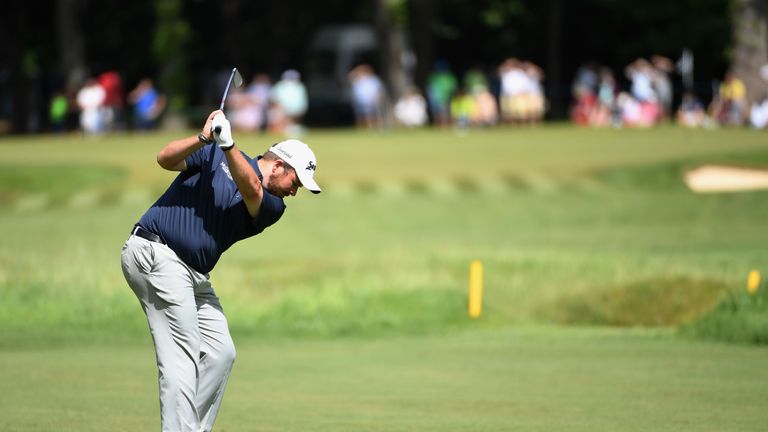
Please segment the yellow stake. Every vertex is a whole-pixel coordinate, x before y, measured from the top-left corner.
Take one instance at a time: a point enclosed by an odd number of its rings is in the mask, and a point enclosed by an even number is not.
[[[468,312],[469,318],[478,318],[482,312],[482,301],[483,279],[483,268],[482,263],[478,260],[473,260],[470,264],[470,278],[469,291]]]
[[[760,283],[761,277],[760,272],[756,270],[752,270],[748,275],[747,284],[747,290],[749,294],[753,295],[757,293]]]

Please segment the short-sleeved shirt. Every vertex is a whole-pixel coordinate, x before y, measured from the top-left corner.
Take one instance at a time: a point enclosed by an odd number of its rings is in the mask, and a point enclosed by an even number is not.
[[[245,203],[232,178],[224,153],[215,145],[207,145],[185,158],[187,169],[181,172],[166,191],[148,210],[140,219],[139,224],[144,228],[160,236],[182,261],[201,273],[207,273],[212,270],[222,254],[237,241],[256,235],[279,220],[285,209],[284,201],[264,189],[262,202],[256,218],[250,215]],[[263,179],[256,160],[243,155],[261,179]]]
[[[149,119],[152,115],[152,111],[160,96],[158,92],[153,88],[151,88],[142,93],[138,100],[137,100],[134,108],[136,115],[143,119]]]
[[[739,79],[735,78],[728,82],[723,82],[720,87],[720,95],[722,99],[733,101],[743,101],[746,96],[746,89],[744,83]]]

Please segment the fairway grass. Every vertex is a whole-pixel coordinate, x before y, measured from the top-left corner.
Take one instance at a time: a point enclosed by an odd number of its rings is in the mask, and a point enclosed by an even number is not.
[[[278,341],[236,340],[238,355],[217,424],[216,431],[411,431],[434,432],[501,431],[763,431],[768,423],[768,413],[763,402],[768,399],[768,350],[760,347],[741,347],[671,338],[669,332],[525,327],[512,330],[475,330],[433,336],[307,341]],[[0,431],[120,431],[155,430],[159,423],[155,362],[149,339],[140,343],[121,347],[76,346],[57,349],[6,350],[0,357]]]

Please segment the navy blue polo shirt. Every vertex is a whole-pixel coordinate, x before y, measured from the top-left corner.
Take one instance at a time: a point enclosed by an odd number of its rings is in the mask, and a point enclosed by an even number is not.
[[[144,228],[160,236],[182,261],[201,273],[207,273],[212,270],[222,254],[237,241],[256,235],[279,220],[285,209],[283,199],[272,195],[265,188],[260,209],[256,217],[251,217],[239,191],[231,176],[224,153],[218,146],[211,144],[203,147],[186,158],[187,169],[179,174],[166,191],[148,210],[140,219],[139,224]],[[262,175],[255,160],[243,155],[263,181]]]

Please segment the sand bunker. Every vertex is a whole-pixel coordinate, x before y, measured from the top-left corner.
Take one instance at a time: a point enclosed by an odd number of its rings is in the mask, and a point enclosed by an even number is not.
[[[706,165],[686,172],[684,176],[685,181],[688,187],[695,192],[702,193],[737,192],[742,191],[768,189],[768,170],[730,166]]]

